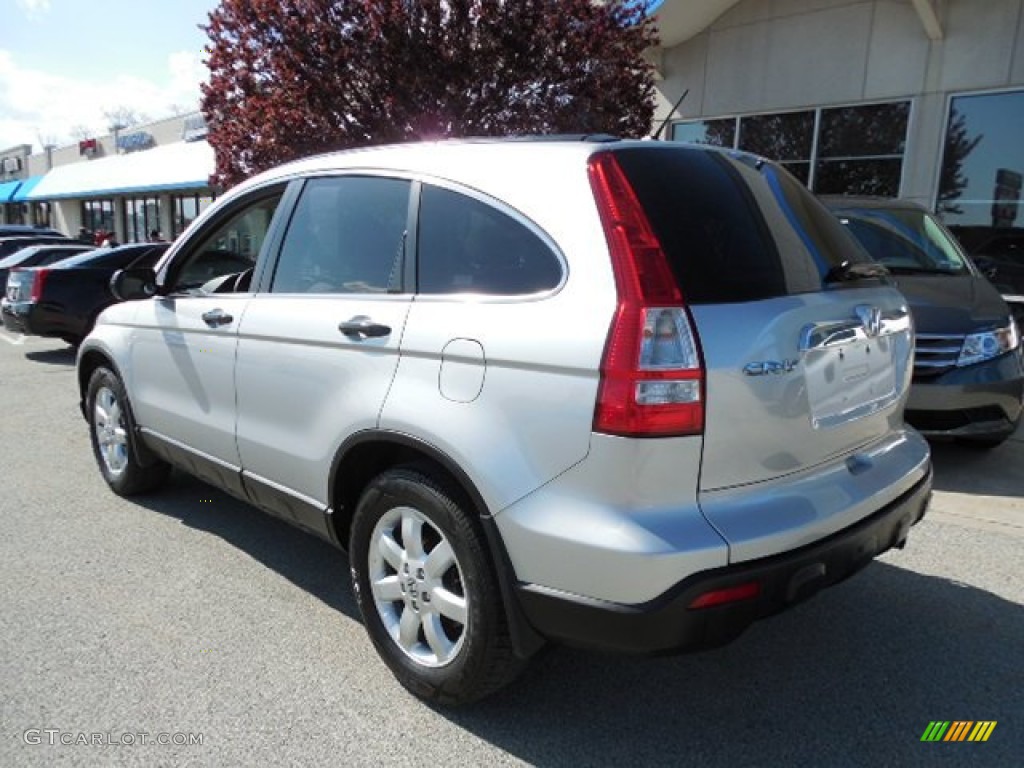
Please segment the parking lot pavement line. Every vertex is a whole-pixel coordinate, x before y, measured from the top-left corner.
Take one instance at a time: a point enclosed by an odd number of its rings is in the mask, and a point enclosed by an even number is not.
[[[0,331],[0,338],[12,345],[23,345],[25,342],[27,337],[23,334],[19,334],[19,336],[15,337],[10,336],[8,333]]]

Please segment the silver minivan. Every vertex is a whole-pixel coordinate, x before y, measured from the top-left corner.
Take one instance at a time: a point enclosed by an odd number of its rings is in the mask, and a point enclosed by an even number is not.
[[[910,527],[924,516],[932,485],[928,444],[902,420],[911,374],[913,331],[907,303],[825,208],[780,166],[742,153],[673,144],[581,136],[573,139],[441,142],[357,150],[302,160],[256,176],[223,196],[178,239],[154,270],[125,269],[112,282],[123,302],[105,311],[78,352],[78,379],[97,464],[112,491],[126,496],[157,488],[174,464],[347,550],[354,589],[370,639],[400,682],[419,696],[451,703],[473,701],[502,687],[548,640],[645,654],[700,649],[727,643],[755,620],[782,610],[849,576],[886,549],[903,546]]]

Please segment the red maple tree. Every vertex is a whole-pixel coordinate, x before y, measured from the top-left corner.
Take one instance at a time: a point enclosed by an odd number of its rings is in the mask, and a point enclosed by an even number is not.
[[[222,0],[204,28],[211,41],[207,49],[210,80],[203,88],[202,106],[217,159],[215,182],[227,186],[284,161],[325,151],[376,144],[447,137],[511,135],[529,133],[605,133],[638,137],[650,131],[654,105],[654,70],[641,53],[658,41],[653,21],[644,16],[636,0],[612,0],[600,4],[591,0]]]

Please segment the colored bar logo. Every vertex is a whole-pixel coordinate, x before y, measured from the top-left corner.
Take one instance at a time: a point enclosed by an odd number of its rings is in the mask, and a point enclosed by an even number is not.
[[[931,721],[922,735],[920,740],[930,742],[942,741],[957,742],[969,741],[974,742],[983,742],[988,740],[998,721]]]

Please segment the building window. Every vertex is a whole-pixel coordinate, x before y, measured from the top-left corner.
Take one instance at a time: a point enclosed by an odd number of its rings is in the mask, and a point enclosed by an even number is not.
[[[937,212],[956,234],[970,254],[987,259],[1021,261],[1024,253],[1024,207],[1020,201],[1024,173],[1024,91],[1017,91],[952,97],[946,131],[936,206]]]
[[[697,143],[720,147],[735,147],[737,118],[718,119],[674,124],[672,128],[674,141]]]
[[[815,116],[814,111],[804,111],[750,116],[741,118],[738,148],[778,161],[805,184],[809,183],[814,134]]]
[[[888,196],[898,196],[909,121],[910,101],[818,109],[794,112],[760,114],[680,123],[673,125],[673,139],[745,150],[776,160],[815,192],[826,194],[866,194]]]
[[[44,227],[50,227],[52,219],[51,206],[49,202],[32,203],[32,221],[35,226]]]
[[[814,191],[824,194],[872,195],[894,197],[899,195],[902,166],[909,120],[909,101],[877,105],[822,109],[814,187]]]
[[[90,231],[95,232],[102,230],[109,232],[114,232],[114,207],[113,200],[86,200],[82,202],[81,218],[83,226]]]
[[[150,239],[149,234],[153,231],[160,231],[159,199],[155,197],[145,197],[143,198],[129,198],[124,201],[124,230],[126,240],[130,242],[145,242]]]
[[[171,238],[175,238],[185,230],[195,218],[209,207],[214,200],[215,196],[204,196],[197,194],[177,195],[171,197],[172,213],[172,229]]]

